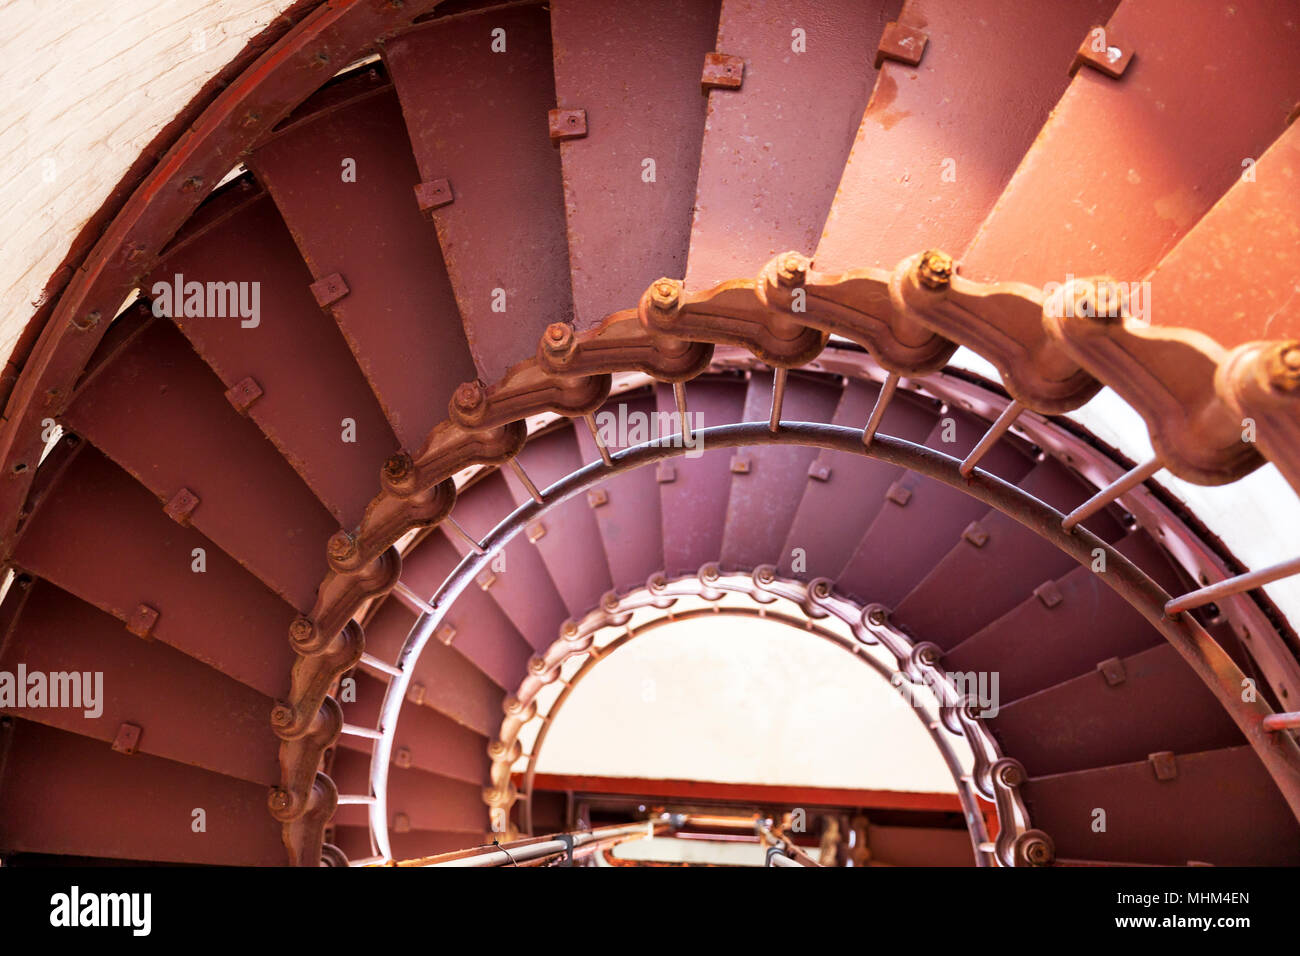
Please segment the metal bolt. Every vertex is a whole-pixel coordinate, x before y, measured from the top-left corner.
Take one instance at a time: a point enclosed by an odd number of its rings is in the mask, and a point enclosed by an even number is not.
[[[931,289],[945,289],[950,283],[954,269],[954,263],[952,257],[939,250],[928,250],[922,255],[917,267],[917,274],[921,283]]]
[[[1002,784],[1008,787],[1020,787],[1024,782],[1024,774],[1022,768],[1015,764],[1007,764],[1000,769],[999,774],[999,779]]]
[[[409,454],[404,451],[393,454],[385,460],[383,468],[384,476],[390,481],[396,482],[406,478],[411,472],[413,468],[413,462]]]
[[[654,283],[651,290],[651,299],[655,307],[663,311],[669,311],[677,306],[679,299],[679,292],[678,283],[668,278],[661,278]]]
[[[291,705],[283,701],[278,701],[273,707],[271,715],[271,722],[274,727],[283,728],[291,726],[294,720],[294,712]]]
[[[1272,349],[1267,360],[1269,383],[1276,390],[1290,392],[1300,388],[1300,342],[1290,341],[1279,345]]]
[[[327,551],[330,559],[334,561],[345,561],[353,557],[357,552],[357,546],[355,538],[347,531],[338,531],[328,540]]]
[[[1032,838],[1024,844],[1023,851],[1026,861],[1035,866],[1044,866],[1051,862],[1052,856],[1051,850],[1046,841],[1038,838]]]
[[[310,641],[314,633],[314,626],[311,621],[305,617],[299,616],[290,624],[290,638],[292,643],[299,644],[303,644]]]
[[[486,403],[486,392],[482,383],[478,380],[463,383],[456,388],[453,400],[458,411],[468,414],[480,409]]]
[[[572,326],[564,322],[556,322],[548,325],[542,338],[542,345],[548,356],[561,361],[571,355],[575,347],[575,338]]]
[[[880,608],[873,608],[868,612],[867,619],[869,624],[876,626],[885,626],[887,619],[886,612]]]
[[[269,805],[272,811],[283,812],[288,810],[292,804],[292,799],[288,791],[282,788],[277,787],[272,789],[269,798]]]
[[[809,264],[809,260],[801,254],[794,252],[788,252],[781,257],[778,268],[778,278],[782,285],[789,287],[801,285],[806,281],[807,271]]]

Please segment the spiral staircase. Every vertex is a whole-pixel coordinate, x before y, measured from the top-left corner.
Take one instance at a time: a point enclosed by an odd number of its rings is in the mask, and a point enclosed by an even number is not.
[[[125,201],[39,325],[5,408],[1,535],[12,579],[4,598],[0,670],[102,671],[106,701],[98,719],[73,709],[6,707],[0,738],[0,853],[8,863],[102,861],[317,865],[412,860],[538,832],[531,778],[545,687],[563,687],[631,620],[662,619],[693,600],[730,614],[767,607],[935,693],[926,720],[938,745],[972,755],[954,774],[971,834],[959,856],[981,864],[1300,864],[1300,646],[1283,612],[1258,588],[1300,567],[1245,568],[1153,476],[1224,487],[1268,466],[1300,490],[1300,347],[1290,341],[1300,235],[1300,10],[1281,0],[1229,6],[1168,0],[785,0],[553,0],[549,3],[363,2],[307,5],[216,95]],[[156,308],[154,288],[175,278],[260,284],[257,324]],[[1132,462],[1069,417],[1106,387],[1145,422],[1156,456]],[[952,672],[998,672],[1002,706],[983,717],[943,678]],[[880,862],[920,862],[932,831],[899,831]],[[631,441],[601,425],[634,414],[673,428]],[[1122,286],[1101,277],[1149,283],[1147,324]]]

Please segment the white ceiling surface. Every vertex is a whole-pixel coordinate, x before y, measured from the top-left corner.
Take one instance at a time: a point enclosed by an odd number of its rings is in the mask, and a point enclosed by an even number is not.
[[[290,4],[291,0],[46,0],[6,0],[0,3],[0,61],[4,62],[0,98],[0,258],[0,362],[9,357],[47,281],[66,254],[74,238],[147,145],[223,66]]]
[[[757,784],[956,793],[953,778],[921,721],[901,694],[864,662],[855,661],[847,651],[819,637],[773,621],[724,616],[686,620],[645,633],[614,651],[578,683],[554,720],[539,754],[537,772]]]
[[[1300,527],[1300,499],[1271,463],[1232,485],[1216,487],[1195,486],[1163,470],[1152,479],[1179,499],[1249,569],[1261,569],[1295,557],[1294,530]],[[1136,463],[1147,461],[1154,455],[1145,424],[1139,415],[1108,387],[1087,404],[1068,416]],[[1293,624],[1300,620],[1300,577],[1290,577],[1264,587],[1266,593]],[[962,347],[954,356],[952,364],[997,382],[1001,379],[995,368],[974,352]]]

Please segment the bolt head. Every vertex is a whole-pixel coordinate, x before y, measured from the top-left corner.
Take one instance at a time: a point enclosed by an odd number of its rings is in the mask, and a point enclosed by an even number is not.
[[[806,280],[809,261],[805,256],[795,252],[788,252],[781,257],[778,264],[778,278],[782,285],[789,287],[803,284]]]
[[[299,616],[290,624],[290,638],[292,642],[299,644],[307,643],[311,640],[314,633],[314,627],[311,621],[305,617]]]
[[[951,256],[939,250],[929,250],[922,255],[917,266],[917,275],[920,282],[927,287],[933,289],[944,289],[950,284],[954,269],[954,262]]]
[[[294,718],[294,712],[292,706],[283,701],[278,701],[273,707],[271,715],[271,721],[274,727],[283,728],[292,725]]]
[[[464,413],[471,413],[482,407],[486,401],[486,392],[482,383],[478,381],[471,381],[460,384],[454,394],[453,401],[457,409]]]
[[[679,299],[679,285],[673,279],[661,278],[654,283],[651,288],[651,299],[654,306],[659,309],[665,311],[671,310],[677,306]]]
[[[329,540],[327,544],[327,551],[330,558],[335,561],[345,561],[353,557],[357,552],[357,544],[355,538],[349,533],[345,531],[337,531]]]
[[[568,357],[573,351],[576,343],[573,329],[570,324],[562,322],[548,324],[542,338],[542,344],[546,353],[553,358],[562,360]]]
[[[398,452],[388,457],[385,461],[383,468],[385,477],[391,481],[399,481],[407,477],[413,469],[413,462],[409,454],[405,452]]]
[[[868,612],[867,619],[869,624],[876,626],[882,626],[886,624],[887,618],[885,611],[880,608],[873,608]]]
[[[292,798],[288,791],[282,788],[276,787],[271,790],[268,802],[271,809],[277,812],[283,812],[288,810],[292,805]]]
[[[1300,388],[1300,342],[1290,341],[1274,347],[1268,355],[1266,360],[1269,383],[1275,390],[1292,392]]]

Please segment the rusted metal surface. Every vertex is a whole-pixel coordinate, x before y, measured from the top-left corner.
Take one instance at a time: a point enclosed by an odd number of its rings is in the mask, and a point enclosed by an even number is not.
[[[64,421],[166,502],[181,487],[194,491],[201,503],[189,518],[192,525],[301,611],[311,607],[326,567],[320,543],[336,530],[338,525],[253,422],[241,418],[224,398],[224,386],[190,348],[183,336],[167,320],[156,320],[141,331],[129,348],[82,386]]]
[[[499,378],[511,365],[530,357],[547,324],[572,318],[560,159],[548,136],[547,113],[556,106],[549,16],[543,6],[514,6],[423,24],[387,44],[383,54],[399,94],[422,180],[448,179],[456,201],[431,212],[477,371],[488,382]],[[494,52],[494,30],[502,30],[503,52]]]
[[[473,833],[483,833],[486,816],[481,803],[479,786],[428,772],[413,767],[409,769],[394,768],[391,773],[390,827],[396,817],[405,816],[404,825],[412,830],[454,830]],[[367,775],[368,769],[365,756],[354,751],[337,754],[333,770],[340,786],[340,792],[365,794],[368,789]],[[362,806],[341,807],[337,818],[343,826],[363,821],[366,808]]]
[[[723,537],[718,559],[723,569],[748,568],[763,564],[777,564],[788,556],[781,551],[794,518],[807,478],[808,469],[819,453],[812,448],[765,446],[737,452],[745,455],[748,465],[745,471],[733,474],[726,507]],[[841,392],[818,381],[796,376],[790,377],[784,404],[786,418],[796,421],[831,421]],[[747,389],[742,421],[765,420],[772,389],[772,375],[754,373]],[[794,542],[793,547],[816,548],[817,541]]]
[[[54,706],[50,696],[36,706],[5,708],[6,713],[99,740],[107,747],[120,724],[127,721],[141,728],[135,750],[267,786],[278,779],[275,738],[267,732],[265,721],[271,705],[270,698],[161,643],[146,641],[127,632],[120,622],[45,582],[35,581],[5,643],[0,668],[12,674],[23,664],[28,673],[76,673],[81,694],[74,704],[88,704],[94,696],[94,706]]]
[[[810,580],[820,576],[836,580],[856,550],[871,521],[885,504],[887,490],[904,472],[858,456],[845,456],[823,451],[810,464],[804,489],[777,563],[782,573]],[[880,427],[887,435],[922,443],[933,428],[934,413],[917,402],[902,399],[889,405]],[[879,392],[874,385],[850,380],[842,393],[831,423],[851,428],[865,421]],[[803,571],[793,572],[794,548],[803,548]]]
[[[1241,175],[1243,157],[1258,157],[1285,130],[1288,111],[1300,96],[1300,32],[1277,27],[1296,14],[1288,0],[1271,0],[1235,7],[1190,7],[1175,0],[1120,4],[1105,27],[1137,54],[1118,81],[1089,68],[1077,72],[962,261],[963,272],[973,278],[1010,277],[1035,285],[1066,281],[1066,275],[1110,274],[1127,281],[1142,278]],[[1238,82],[1213,82],[1210,77],[1238,77]],[[1216,131],[1207,141],[1205,129]]]
[[[232,865],[283,865],[285,857],[279,826],[265,811],[265,787],[144,753],[129,756],[113,752],[108,743],[18,719],[6,758],[5,786],[0,789],[0,846],[7,852],[49,853],[162,862]],[[207,832],[193,832],[194,808],[204,808]]]
[[[260,147],[249,160],[250,167],[271,193],[315,279],[339,272],[347,282],[348,295],[328,306],[403,447],[414,450],[443,417],[455,385],[475,376],[453,291],[442,263],[435,230],[422,216],[412,190],[421,182],[395,93],[377,73],[354,80],[354,99],[336,108],[304,119]],[[347,160],[355,162],[354,175],[344,175]],[[372,465],[392,451],[368,458]],[[324,327],[318,311],[313,320]]]
[[[1182,866],[1191,859],[1219,866],[1296,865],[1300,858],[1300,827],[1276,791],[1264,778],[1264,772],[1247,747],[1176,755],[1177,778],[1160,782],[1146,760],[1117,766],[1031,779],[1024,788],[1036,824],[1051,832],[1061,858]],[[1096,807],[1106,810],[1106,830],[1093,828]]]
[[[1293,122],[1261,155],[1239,160],[1240,178],[1163,259],[1150,275],[1152,301],[1159,303],[1155,321],[1176,323],[1208,334],[1229,349],[1259,338],[1293,337],[1300,333],[1300,325],[1290,308],[1300,262],[1300,192],[1294,186],[1300,174],[1300,123]],[[1205,301],[1214,301],[1214,309],[1202,308]]]
[[[147,280],[149,290],[156,281],[171,287],[177,274],[186,282],[257,283],[260,313],[255,324],[237,315],[185,317],[173,302],[171,316],[193,347],[230,390],[251,376],[258,392],[229,398],[237,410],[248,414],[341,524],[355,525],[375,491],[375,464],[397,450],[397,442],[340,335],[322,317],[307,288],[311,278],[269,198],[257,198],[170,253]],[[344,418],[355,422],[355,441],[343,442]]]
[[[609,579],[613,588],[622,589],[644,582],[649,574],[663,567],[663,530],[660,496],[653,469],[641,469],[612,479],[599,492],[604,496],[599,504],[590,501],[603,542]],[[658,425],[656,399],[651,391],[646,395],[611,400],[599,414],[598,421],[609,452],[617,451],[636,443],[641,436],[632,429],[649,430],[651,421]],[[599,453],[595,439],[589,430],[577,427],[575,432],[584,463],[595,460]],[[620,428],[620,422],[628,423],[626,431]]]
[[[896,0],[800,0],[778,6],[757,0],[723,0],[715,49],[744,60],[744,81],[741,89],[714,89],[709,92],[708,118],[700,159],[694,219],[685,279],[688,290],[703,289],[734,276],[754,274],[772,254],[791,248],[810,255],[815,249],[875,76],[871,61],[885,25],[899,9]],[[802,31],[805,52],[797,52],[800,41],[795,31]]]
[[[1122,667],[1109,678],[1099,668],[1002,708],[989,722],[1006,752],[1014,754],[1032,776],[1043,776],[1137,761],[1154,752],[1164,750],[1185,753],[1236,746],[1242,742],[1240,731],[1171,646],[1163,643],[1118,662]]]
[[[151,630],[152,637],[270,696],[283,695],[294,656],[284,636],[295,610],[196,530],[182,527],[164,516],[155,496],[89,445],[82,448],[26,524],[14,559],[21,566],[124,622],[142,600],[159,611]],[[201,557],[203,572],[193,570]]]
[[[556,97],[560,108],[583,107],[592,124],[584,140],[561,144],[575,328],[587,330],[632,301],[657,277],[684,275],[707,102],[696,79],[705,52],[713,50],[720,0],[674,0],[649,4],[631,0],[558,0],[550,4]]]

